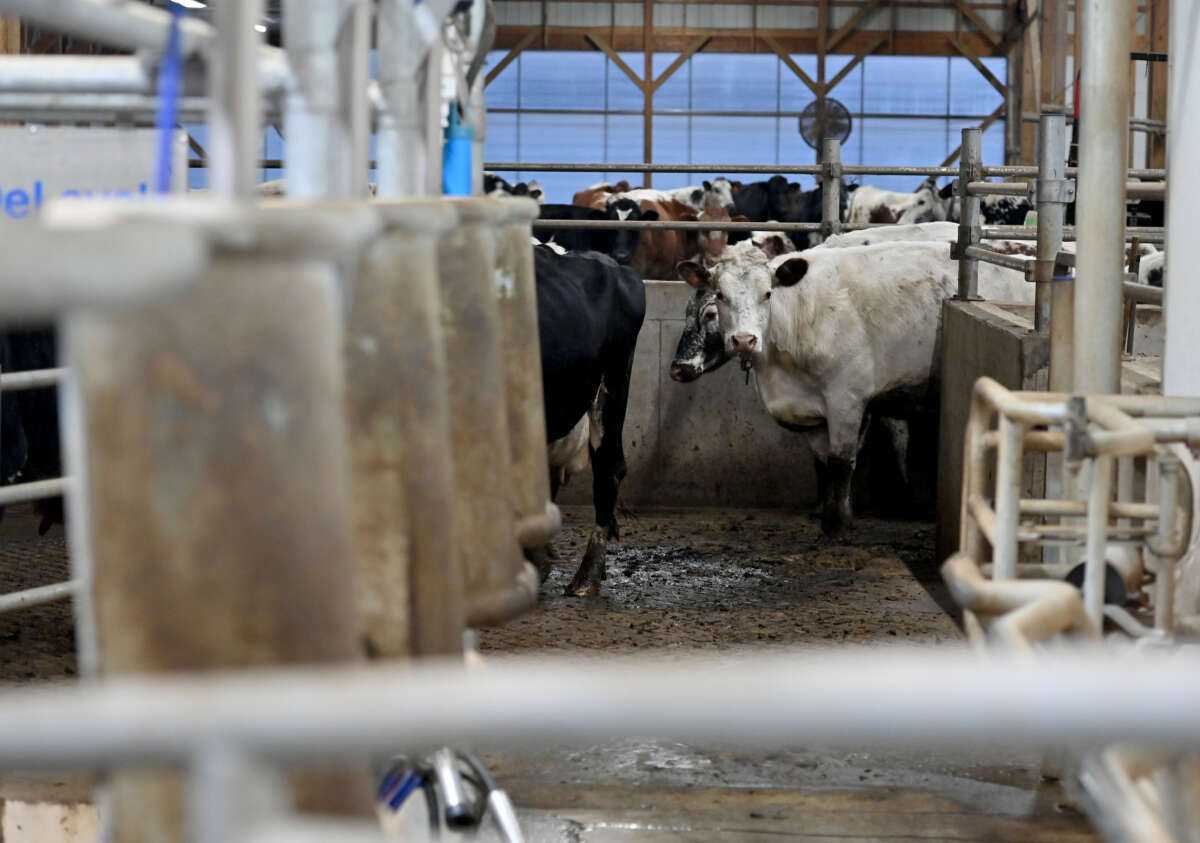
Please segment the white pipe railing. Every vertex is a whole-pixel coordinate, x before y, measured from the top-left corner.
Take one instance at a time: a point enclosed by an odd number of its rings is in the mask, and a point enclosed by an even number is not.
[[[986,660],[955,648],[844,647],[837,650],[778,651],[710,657],[597,658],[580,671],[578,660],[563,656],[497,659],[476,672],[445,664],[372,668],[327,668],[249,673],[210,673],[168,678],[119,679],[0,692],[0,767],[36,769],[185,761],[205,746],[237,747],[253,756],[288,761],[345,757],[385,745],[414,751],[476,741],[507,746],[587,743],[633,735],[685,741],[733,741],[774,747],[819,742],[851,746],[947,746],[991,740],[1087,747],[1127,739],[1200,749],[1200,721],[1186,702],[1200,696],[1200,656],[1193,650],[1121,658],[1106,650],[1082,647],[1036,660],[996,654]]]
[[[989,378],[980,378],[975,385],[964,445],[963,492],[959,552],[982,569],[990,561],[994,580],[1010,580],[1018,575],[1017,554],[1019,544],[1086,543],[1085,604],[1088,615],[1098,627],[1102,622],[1107,545],[1114,541],[1136,541],[1164,560],[1159,577],[1173,577],[1174,564],[1186,548],[1186,541],[1176,544],[1173,535],[1179,488],[1172,480],[1178,472],[1168,466],[1159,472],[1162,485],[1158,504],[1110,503],[1113,460],[1121,455],[1166,460],[1165,443],[1192,443],[1200,437],[1200,427],[1193,421],[1200,407],[1199,399],[1166,399],[1156,396],[1068,396],[1059,394],[1010,392]],[[1021,493],[1021,464],[1026,451],[1062,453],[1067,462],[1081,467],[1079,473],[1092,479],[1088,500],[1024,499]],[[987,488],[988,453],[995,449],[997,464],[992,494]],[[1033,521],[1044,518],[1086,518],[1086,526],[1075,523],[1039,524]],[[1156,534],[1145,522],[1165,520]],[[989,430],[991,417],[999,416],[999,431]],[[1028,431],[1030,425],[1049,425],[1050,431]],[[1111,524],[1113,518],[1125,518],[1140,524]],[[990,560],[984,559],[984,546],[993,548]],[[1192,505],[1189,485],[1184,508]],[[1159,627],[1160,634],[1169,635],[1173,629]],[[1159,620],[1166,623],[1170,616],[1159,612]]]
[[[0,0],[0,14],[11,16],[66,34],[122,49],[160,52],[164,48],[171,23],[171,13],[141,2],[128,0]],[[206,55],[217,43],[217,33],[214,27],[198,19],[190,18],[182,22],[181,44],[184,56]],[[275,90],[282,88],[288,76],[282,49],[262,45],[257,48],[258,67],[263,86]]]

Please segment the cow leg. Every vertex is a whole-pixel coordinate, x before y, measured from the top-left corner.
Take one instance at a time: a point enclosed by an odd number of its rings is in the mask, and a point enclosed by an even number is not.
[[[849,527],[853,519],[851,496],[853,475],[860,443],[863,421],[863,406],[830,403],[828,420],[829,450],[828,464],[829,492],[822,510],[822,531],[827,535],[834,535]]]
[[[623,446],[623,426],[625,421],[633,361],[633,348],[622,359],[609,366],[603,377],[603,386],[597,400],[603,402],[600,408],[600,440],[598,445],[589,444],[589,453],[593,477],[593,496],[595,523],[581,564],[565,592],[567,596],[593,596],[599,593],[601,580],[606,578],[605,554],[608,540],[620,538],[615,515],[616,500],[620,484],[627,472]]]
[[[908,472],[907,461],[909,441],[909,426],[907,420],[885,417],[881,417],[881,422],[888,432],[900,477],[906,488],[911,485]]]
[[[817,485],[817,501],[818,511],[823,508],[827,497],[829,493],[829,480],[827,456],[823,457],[818,456],[814,453],[813,459],[815,476]]]

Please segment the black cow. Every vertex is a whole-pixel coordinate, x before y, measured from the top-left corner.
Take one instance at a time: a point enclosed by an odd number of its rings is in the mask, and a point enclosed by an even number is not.
[[[821,221],[823,189],[819,183],[814,190],[805,191],[795,182],[790,183],[782,176],[775,176],[766,181],[747,184],[734,183],[734,201],[737,212],[751,221],[805,222],[816,223]],[[816,244],[815,236],[805,232],[793,232],[788,235],[798,249],[805,249]],[[849,193],[844,184],[840,201],[839,215],[844,216]],[[730,246],[745,239],[747,235],[731,235],[729,239]]]
[[[823,185],[819,183],[812,191],[796,191],[790,194],[790,205],[786,213],[781,217],[779,221],[818,223],[822,221]],[[796,248],[802,250],[819,245],[820,239],[819,232],[787,232]],[[839,201],[839,219],[843,218],[849,201],[849,189],[843,184]]]
[[[585,229],[551,229],[539,228],[534,230],[534,235],[543,242],[553,242],[570,251],[593,251],[612,256],[619,264],[626,265],[633,259],[642,233],[635,229],[609,230]],[[613,202],[604,210],[564,204],[546,204],[541,206],[538,218],[554,220],[658,220],[658,214],[654,211],[643,212],[637,202],[623,198]]]
[[[607,540],[619,536],[614,512],[618,488],[627,471],[622,440],[635,347],[645,314],[645,294],[642,281],[627,267],[620,266],[609,257],[593,252],[560,254],[539,245],[534,250],[545,409],[548,440],[552,442],[567,436],[590,410],[602,386],[604,398],[598,414],[600,431],[595,431],[589,449],[592,472],[595,525],[581,563],[565,593],[583,597],[596,594],[605,575],[605,555]],[[552,495],[558,494],[558,478],[551,475]]]
[[[733,183],[733,195],[736,212],[747,217],[750,221],[761,222],[769,220],[783,221],[790,211],[794,195],[799,192],[799,184],[790,183],[782,176],[774,176],[768,180],[746,184]]]
[[[62,476],[57,393],[52,387],[34,390],[0,393],[0,484],[7,485],[53,478]],[[55,334],[51,327],[31,327],[0,332],[0,372],[15,372],[53,368],[57,365]],[[63,522],[62,498],[34,501],[34,509],[41,517],[39,533],[44,535],[54,524]]]

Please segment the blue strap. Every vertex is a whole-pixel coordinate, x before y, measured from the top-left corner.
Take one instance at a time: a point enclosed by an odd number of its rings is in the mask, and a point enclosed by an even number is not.
[[[177,3],[171,3],[172,17],[167,46],[159,73],[158,82],[159,99],[156,120],[156,125],[159,132],[159,140],[156,166],[155,187],[157,194],[169,194],[171,186],[174,135],[178,112],[182,71],[182,55],[181,22],[186,10]]]

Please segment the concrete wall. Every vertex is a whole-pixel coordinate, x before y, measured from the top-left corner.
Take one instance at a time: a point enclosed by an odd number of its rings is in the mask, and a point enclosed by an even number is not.
[[[624,440],[629,472],[620,492],[621,503],[634,506],[807,506],[815,500],[816,490],[811,454],[802,436],[779,427],[762,408],[752,376],[749,384],[735,362],[688,385],[674,382],[668,372],[683,325],[683,317],[691,289],[681,282],[651,281],[646,283],[647,311],[636,354]],[[575,477],[559,496],[561,503],[591,503],[591,476],[586,473]]]
[[[1032,331],[1032,307],[1028,305],[1002,305],[986,302],[967,302],[948,300],[943,305],[942,340],[942,370],[937,497],[938,507],[937,552],[939,562],[958,549],[964,437],[973,386],[978,377],[989,376],[1011,390],[1045,389],[1048,370],[1049,339]],[[1026,455],[1024,496],[1031,497],[1035,487],[1041,486],[1045,471],[1034,465],[1034,461],[1045,462],[1039,455]],[[1039,487],[1036,496],[1041,497],[1042,491]]]

